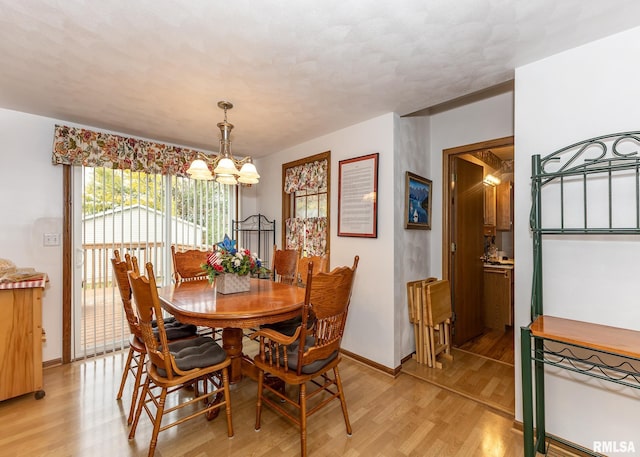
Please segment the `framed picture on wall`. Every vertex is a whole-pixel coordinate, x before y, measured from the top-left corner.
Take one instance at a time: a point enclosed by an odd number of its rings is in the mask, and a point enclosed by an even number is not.
[[[430,230],[432,213],[431,211],[432,193],[432,181],[407,171],[406,173],[405,196],[405,229],[415,229]]]
[[[378,152],[364,156],[339,161],[338,220],[338,236],[364,237],[377,238],[377,202]]]

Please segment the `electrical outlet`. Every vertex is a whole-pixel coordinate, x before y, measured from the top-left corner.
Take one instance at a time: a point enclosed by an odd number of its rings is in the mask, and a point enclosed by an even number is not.
[[[43,245],[46,246],[59,246],[61,243],[60,239],[61,239],[60,233],[45,233],[43,236]]]

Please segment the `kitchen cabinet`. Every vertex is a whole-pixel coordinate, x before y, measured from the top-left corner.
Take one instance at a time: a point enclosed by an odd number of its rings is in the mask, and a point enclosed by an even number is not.
[[[486,237],[495,237],[496,235],[496,229],[495,225],[484,225],[483,228],[483,235]]]
[[[42,293],[46,280],[41,281],[25,281],[25,284],[16,283],[10,284],[0,284],[0,307],[2,314],[0,321],[0,401],[35,391],[35,398],[43,398],[42,343],[43,336],[42,325]]]
[[[484,226],[496,226],[496,186],[484,185]]]
[[[504,331],[505,326],[513,326],[513,266],[489,265],[484,268],[483,318],[485,327]]]
[[[513,187],[512,182],[506,181],[496,186],[496,230],[501,231],[511,231],[513,227]]]

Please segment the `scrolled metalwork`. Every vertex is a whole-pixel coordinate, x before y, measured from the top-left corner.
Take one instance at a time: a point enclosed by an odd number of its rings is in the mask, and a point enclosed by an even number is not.
[[[532,156],[532,204],[530,216],[530,224],[533,234],[604,234],[640,234],[640,131],[632,131],[605,135],[578,142],[558,150],[544,157],[537,155]],[[614,201],[613,196],[614,182],[619,176],[635,180],[636,195],[635,204],[628,207],[615,209],[616,213],[635,213],[635,224],[631,223],[624,227],[614,227]],[[589,204],[595,193],[587,183],[587,175],[600,174],[608,181],[607,218],[590,217]],[[554,181],[559,189],[559,205],[555,226],[541,227],[541,196],[544,186]],[[574,201],[571,214],[577,215],[579,209],[582,215],[581,221],[575,218],[571,220],[565,218],[566,211],[564,190],[567,186],[582,182],[582,193],[574,192],[572,198],[581,195],[582,202]]]
[[[620,170],[638,167],[640,163],[640,157],[637,150],[626,152],[620,150],[621,146],[629,141],[635,143],[640,147],[640,131],[632,131],[605,135],[578,142],[560,149],[540,159],[540,176],[548,180],[558,176],[566,176],[574,174],[606,172],[613,170]],[[553,170],[546,168],[551,164],[560,164]]]
[[[583,374],[588,376],[609,381],[630,387],[640,389],[640,371],[629,360],[624,360],[617,364],[610,364],[604,361],[596,351],[585,357],[581,357],[574,352],[570,346],[564,346],[560,351],[551,349],[547,344],[543,344],[543,350],[535,353],[533,359],[544,363],[553,366]],[[609,354],[619,359],[623,357],[618,354]],[[639,360],[631,359],[637,362]]]

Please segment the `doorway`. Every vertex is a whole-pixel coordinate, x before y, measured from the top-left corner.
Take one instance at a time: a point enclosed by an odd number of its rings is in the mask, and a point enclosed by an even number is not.
[[[483,295],[483,224],[484,202],[483,183],[484,171],[482,166],[456,155],[450,157],[451,179],[449,205],[451,209],[450,258],[449,280],[451,287],[451,296],[454,315],[452,330],[453,346],[459,346],[482,334],[484,328],[481,302]]]
[[[510,163],[511,172],[513,168],[513,151],[514,137],[506,137],[444,150],[443,155],[443,249],[442,253],[443,277],[452,283],[452,302],[454,314],[453,339],[454,346],[469,348],[473,351],[489,351],[481,355],[491,358],[496,358],[491,353],[513,352],[513,332],[506,326],[503,332],[491,332],[485,327],[486,320],[483,313],[484,285],[484,262],[488,244],[487,240],[492,242],[495,238],[495,226],[491,237],[491,228],[484,225],[485,201],[482,182],[488,171],[501,170],[503,163]],[[508,232],[500,232],[499,236],[508,239]],[[502,349],[495,349],[494,345],[503,345]],[[487,337],[490,342],[480,340]],[[506,340],[502,333],[508,334]],[[513,253],[511,241],[511,258]],[[504,347],[507,343],[510,347]]]
[[[467,397],[513,417],[515,413],[514,331],[506,329],[487,332],[485,327],[481,333],[465,342],[454,334],[452,351],[454,355],[453,361],[445,362],[444,369],[430,368],[411,359],[403,363],[403,372],[445,389]],[[443,150],[443,225],[442,276],[451,282],[453,278],[454,260],[452,250],[479,248],[466,246],[466,240],[458,241],[456,246],[452,246],[456,236],[468,228],[456,226],[469,224],[479,226],[480,238],[484,240],[484,219],[478,224],[478,194],[483,185],[473,166],[467,167],[467,162],[478,165],[498,155],[511,162],[511,179],[513,178],[513,136]],[[469,316],[459,315],[466,310],[456,309],[456,300],[464,291],[452,289],[452,304],[454,308],[454,326],[464,319],[470,333],[474,332],[474,319],[484,324],[483,316],[477,314],[480,300],[484,301],[484,264],[480,259],[482,252],[471,252],[469,262],[477,261],[475,267],[470,272],[463,268],[458,272],[457,285],[461,288],[469,287],[474,292],[469,294],[467,306],[472,308]],[[469,206],[473,215],[469,218],[466,204],[455,209],[451,202],[453,190],[462,191],[463,187],[474,196]],[[458,189],[452,188],[452,174],[459,173],[460,167],[471,168],[471,172],[464,176],[465,183],[457,176]],[[477,246],[477,233],[474,241],[469,246]],[[456,216],[455,210],[461,213]]]

